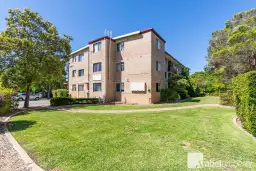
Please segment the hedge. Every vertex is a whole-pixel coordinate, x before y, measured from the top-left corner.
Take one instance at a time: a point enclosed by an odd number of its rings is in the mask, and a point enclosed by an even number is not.
[[[99,103],[99,99],[97,98],[73,98],[73,104],[95,104]]]
[[[54,98],[60,98],[65,97],[63,98],[68,97],[68,93],[67,89],[56,89],[58,90],[54,90],[52,91],[53,97]]]
[[[63,97],[58,97],[56,98],[52,98],[50,101],[50,105],[53,106],[69,105],[76,104],[95,104],[99,103],[99,99],[97,98],[79,98]]]
[[[53,106],[69,105],[73,104],[73,99],[69,97],[55,97],[57,98],[52,98],[50,101],[50,105]]]
[[[256,71],[252,71],[244,74],[241,74],[234,78],[232,82],[233,87],[234,99],[235,99],[236,111],[237,115],[240,119],[242,123],[243,127],[255,136],[256,136]]]

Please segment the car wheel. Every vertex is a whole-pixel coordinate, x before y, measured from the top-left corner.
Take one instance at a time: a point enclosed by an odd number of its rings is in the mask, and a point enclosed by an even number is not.
[[[35,100],[39,100],[39,97],[36,97]]]
[[[18,101],[23,101],[23,98],[19,98]]]

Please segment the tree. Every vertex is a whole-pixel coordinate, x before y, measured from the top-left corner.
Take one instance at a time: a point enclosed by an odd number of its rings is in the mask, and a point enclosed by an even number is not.
[[[186,88],[190,97],[194,97],[198,96],[195,91],[195,88],[193,88],[193,85],[192,85],[190,77],[189,78],[190,73],[189,68],[186,67],[182,69],[182,73],[181,74],[184,78],[185,79],[187,80],[187,84]]]
[[[55,26],[48,21],[43,19],[37,12],[34,12],[27,8],[26,7],[23,11],[16,9],[8,11],[9,15],[6,19],[7,23],[7,27],[5,31],[0,34],[0,63],[1,61],[0,69],[3,75],[3,80],[5,84],[15,88],[25,88],[26,92],[26,96],[24,105],[25,109],[29,107],[29,97],[31,85],[37,83],[44,81],[51,82],[63,77],[64,65],[67,61],[71,50],[70,41],[73,39],[67,35],[60,36]]]
[[[235,14],[231,20],[226,22],[225,29],[216,31],[212,35],[212,39],[209,44],[207,60],[208,60],[208,64],[207,69],[209,71],[215,71],[222,70],[224,75],[223,80],[226,83],[231,83],[231,79],[241,73],[244,73],[256,69],[256,12],[256,8],[251,10],[247,11],[241,13]]]
[[[196,94],[205,94],[218,93],[221,91],[226,89],[227,87],[226,85],[222,83],[222,72],[219,72],[222,70],[218,70],[220,71],[214,73],[210,72],[196,72],[190,76],[190,79],[193,85],[193,87],[196,92]]]

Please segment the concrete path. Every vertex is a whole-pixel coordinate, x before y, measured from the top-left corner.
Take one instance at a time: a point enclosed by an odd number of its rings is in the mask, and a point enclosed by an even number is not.
[[[3,171],[31,171],[31,169],[27,167],[25,163],[21,158],[17,151],[13,147],[5,133],[6,131],[5,127],[4,122],[6,118],[4,117],[0,117],[0,170]]]
[[[68,112],[77,113],[96,113],[94,114],[100,113],[98,114],[107,113],[113,113],[117,114],[122,113],[127,113],[144,112],[155,112],[168,111],[173,110],[190,109],[204,107],[211,107],[228,108],[232,108],[234,107],[220,105],[218,104],[201,104],[197,105],[185,106],[178,107],[160,108],[154,108],[142,109],[124,110],[96,110],[78,109],[57,109],[59,110]]]
[[[43,171],[43,169],[38,166],[29,156],[26,152],[18,143],[8,130],[6,124],[10,117],[22,112],[18,112],[8,117],[0,117],[0,171]]]

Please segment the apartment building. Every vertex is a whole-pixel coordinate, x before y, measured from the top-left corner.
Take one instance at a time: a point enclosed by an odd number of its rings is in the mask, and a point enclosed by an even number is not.
[[[165,51],[165,41],[153,28],[135,32],[112,38],[105,36],[89,42],[88,45],[76,51],[72,52],[69,64],[69,93],[72,97],[76,97],[80,98],[85,97],[100,97],[106,102],[122,102],[128,104],[148,104],[155,103],[160,101],[160,90],[166,86],[166,81],[171,74],[180,74],[182,69],[184,66],[177,60]]]

